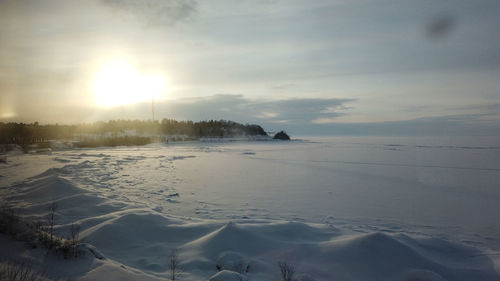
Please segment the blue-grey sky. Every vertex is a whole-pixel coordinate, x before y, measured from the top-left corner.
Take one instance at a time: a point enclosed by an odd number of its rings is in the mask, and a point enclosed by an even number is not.
[[[12,1],[0,0],[0,121],[77,123],[111,119],[151,119],[151,94],[155,95],[156,118],[199,119],[225,119],[262,124],[267,130],[287,129],[295,134],[450,134],[477,135],[500,134],[500,2],[496,0],[472,1],[467,0],[391,1],[386,0],[272,1],[89,0],[83,1],[49,0],[45,1],[27,0]],[[150,77],[158,77],[162,87],[150,87]]]

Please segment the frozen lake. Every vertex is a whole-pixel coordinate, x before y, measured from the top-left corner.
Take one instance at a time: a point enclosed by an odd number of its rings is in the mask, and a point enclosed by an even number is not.
[[[186,221],[221,223],[232,221],[240,224],[279,221],[309,223],[334,227],[344,235],[367,233],[403,234],[420,237],[450,240],[479,249],[494,256],[500,251],[500,185],[500,138],[420,137],[332,137],[328,138],[306,138],[289,142],[271,141],[249,142],[200,142],[128,147],[57,151],[49,155],[30,155],[12,156],[0,168],[0,184],[3,198],[8,198],[19,188],[27,188],[48,176],[63,180],[104,201],[98,209],[89,204],[88,209],[68,210],[61,218],[61,228],[68,223],[76,221],[84,222],[113,212],[136,209],[148,209],[152,212]],[[23,209],[27,217],[37,217],[47,200],[58,200],[58,195],[44,195],[39,199],[27,195],[16,201]],[[90,242],[102,247],[102,252],[125,264],[148,271],[148,267],[141,268],[140,263],[124,258],[120,250],[108,250],[91,228],[96,224],[88,222],[87,233]]]
[[[197,205],[198,213],[216,217],[248,216],[293,219],[322,222],[331,218],[382,219],[418,224],[462,227],[485,234],[500,236],[498,217],[500,213],[500,191],[499,187],[500,171],[500,147],[494,147],[495,143],[476,145],[456,142],[452,139],[432,140],[419,139],[353,138],[332,138],[284,143],[256,143],[208,144],[203,147],[184,148],[186,153],[196,157],[176,163],[177,173],[182,180],[176,186],[186,202],[194,203],[201,200],[210,203],[206,206]]]

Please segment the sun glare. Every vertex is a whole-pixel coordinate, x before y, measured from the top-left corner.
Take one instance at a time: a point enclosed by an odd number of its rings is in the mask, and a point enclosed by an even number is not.
[[[147,74],[141,73],[129,63],[122,61],[117,61],[107,64],[98,72],[94,80],[93,87],[96,105],[108,107],[131,104],[148,101],[154,98],[161,98],[166,89],[166,80],[164,76],[159,74]]]

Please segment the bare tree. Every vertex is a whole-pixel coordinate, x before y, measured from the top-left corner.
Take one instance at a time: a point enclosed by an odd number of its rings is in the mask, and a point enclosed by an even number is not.
[[[79,238],[80,230],[80,225],[76,224],[71,224],[70,230],[71,244],[73,252],[74,257],[77,257],[78,255],[78,245],[80,242]]]
[[[175,249],[173,249],[170,255],[169,260],[169,271],[170,269],[169,275],[169,279],[173,281],[178,280],[178,279],[182,272],[182,270],[180,266],[180,262],[177,250]]]
[[[53,230],[55,222],[55,216],[58,206],[56,202],[52,202],[49,206],[49,212],[47,216],[47,217],[48,224],[50,237],[49,244],[50,242],[49,247],[50,248],[54,245],[53,234]]]
[[[280,268],[281,277],[281,281],[292,281],[295,273],[295,269],[294,266],[285,262],[279,262],[278,264]]]

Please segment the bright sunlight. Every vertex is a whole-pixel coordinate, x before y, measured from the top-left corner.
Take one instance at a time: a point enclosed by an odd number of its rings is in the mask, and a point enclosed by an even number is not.
[[[95,97],[95,101],[97,105],[105,107],[110,107],[137,103],[142,102],[149,101],[153,98],[160,98],[164,93],[166,89],[166,80],[164,76],[160,74],[145,74],[140,72],[130,64],[124,61],[113,61],[113,62],[105,64],[97,74],[93,83],[93,89]]]

